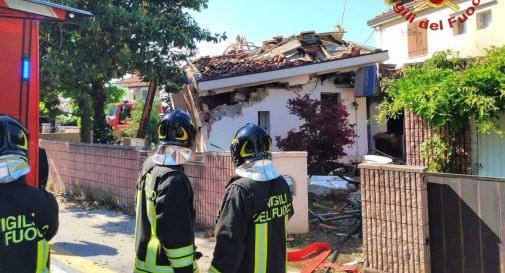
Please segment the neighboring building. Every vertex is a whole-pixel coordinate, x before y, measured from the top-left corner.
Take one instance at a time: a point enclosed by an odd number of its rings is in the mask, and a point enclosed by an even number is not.
[[[368,25],[376,30],[376,46],[389,51],[390,58],[386,63],[393,64],[400,67],[406,64],[413,64],[422,62],[429,58],[436,52],[449,49],[460,52],[462,57],[475,57],[483,55],[487,47],[505,45],[505,37],[503,28],[505,24],[505,0],[468,0],[462,1],[452,0],[454,4],[458,5],[459,11],[448,7],[433,8],[428,5],[415,11],[416,16],[412,23],[405,18],[390,10],[368,21]],[[505,139],[501,138],[495,134],[483,136],[477,133],[474,125],[472,125],[471,133],[460,136],[463,140],[462,147],[472,146],[464,151],[469,155],[473,173],[485,176],[494,176],[505,177],[505,169],[501,166],[505,158]],[[405,121],[406,130],[413,130],[413,136],[407,133],[405,137],[415,139],[414,145],[406,144],[407,163],[415,164],[415,160],[409,160],[408,155],[418,155],[420,142],[427,137],[425,125],[417,124],[420,120],[413,118]],[[419,21],[426,20],[440,26],[440,19],[444,27],[443,30],[424,29],[419,26]],[[414,6],[421,5],[429,0],[416,0],[414,1],[403,1],[406,9],[413,10]],[[386,131],[386,127],[378,125],[372,120],[371,127],[379,132]],[[499,120],[501,128],[505,130],[505,116]],[[449,20],[453,21],[453,28],[450,27]],[[379,104],[380,100],[376,100],[375,104]],[[373,109],[372,115],[377,112]]]
[[[134,75],[124,79],[115,81],[114,84],[127,90],[126,95],[124,99],[126,102],[113,104],[109,109],[108,117],[114,117],[119,116],[120,111],[118,111],[118,106],[121,109],[130,109],[128,108],[124,108],[125,103],[128,104],[132,103],[133,104],[139,100],[145,102],[147,97],[147,93],[149,90],[149,83],[142,80],[142,78]],[[160,100],[161,104],[158,110],[160,117],[163,117],[167,112],[171,111],[174,107],[172,100],[172,94],[165,93],[159,86],[154,95],[155,100]],[[130,113],[123,118],[130,117]],[[123,122],[120,119],[119,122]]]
[[[288,112],[287,101],[299,94],[310,94],[312,98],[326,100],[332,99],[343,102],[349,113],[349,123],[355,126],[356,138],[355,145],[346,148],[347,157],[343,161],[360,161],[363,155],[369,153],[367,103],[365,95],[369,95],[377,91],[377,64],[387,60],[388,52],[342,41],[343,30],[337,28],[336,31],[326,33],[304,32],[299,35],[288,37],[276,37],[272,40],[263,42],[262,47],[243,50],[236,46],[224,55],[213,57],[204,57],[194,61],[187,67],[187,74],[193,84],[185,86],[183,92],[174,98],[175,106],[190,109],[200,128],[199,150],[206,151],[229,150],[233,135],[240,127],[247,123],[257,124],[267,129],[273,137],[286,135],[289,130],[298,128],[302,121]],[[274,139],[274,150],[278,150]]]
[[[145,101],[147,94],[149,86],[149,83],[144,81],[140,77],[136,76],[131,76],[131,77],[116,81],[115,84],[127,90],[126,99],[129,101],[134,102],[140,99],[143,101]]]
[[[504,29],[505,25],[505,0],[469,0],[461,1],[451,0],[460,7],[457,12],[448,7],[438,8],[429,7],[415,11],[416,17],[413,25],[392,10],[379,15],[368,21],[368,25],[376,30],[376,46],[381,49],[388,50],[390,58],[386,63],[399,65],[422,62],[431,56],[436,52],[451,49],[460,52],[462,57],[472,57],[482,55],[485,48],[495,45],[505,45]],[[440,30],[425,29],[418,26],[418,22],[429,19],[430,24],[442,21],[444,29]],[[414,4],[425,2],[425,0],[417,0],[415,1],[403,1],[410,3],[403,5],[412,11]],[[480,3],[475,9],[474,13],[469,16],[465,14],[468,8],[472,7],[476,2]],[[454,19],[453,28],[451,28],[449,22],[450,17]],[[458,18],[468,18],[463,22],[459,22]]]

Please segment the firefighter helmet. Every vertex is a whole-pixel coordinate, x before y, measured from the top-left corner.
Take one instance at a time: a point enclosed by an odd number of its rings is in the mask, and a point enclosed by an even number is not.
[[[26,160],[27,160],[28,156],[28,139],[26,130],[22,124],[14,118],[4,115],[0,115],[0,157],[11,155],[19,156]]]
[[[158,135],[161,145],[173,145],[187,148],[191,148],[193,144],[196,134],[196,130],[193,124],[190,116],[183,110],[178,109],[165,115],[162,119],[158,128]]]
[[[28,139],[26,130],[22,124],[15,119],[11,117],[3,115],[0,115],[0,184],[12,182],[25,175],[30,171],[28,164]]]
[[[249,123],[239,129],[232,141],[231,147],[230,148],[233,161],[237,168],[246,162],[251,162],[264,159],[272,159],[272,141],[267,131],[263,128],[254,124]]]

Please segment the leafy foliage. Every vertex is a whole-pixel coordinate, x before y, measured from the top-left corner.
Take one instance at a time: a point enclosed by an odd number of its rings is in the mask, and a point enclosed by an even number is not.
[[[465,129],[470,118],[475,119],[479,131],[483,133],[495,132],[501,135],[503,133],[497,122],[499,114],[505,112],[505,46],[500,48],[490,48],[482,59],[467,60],[461,59],[456,52],[449,51],[437,53],[431,58],[421,65],[405,68],[400,79],[385,80],[383,84],[387,97],[380,106],[379,120],[383,120],[387,117],[396,117],[404,108],[423,118],[433,127],[438,128],[448,125],[457,130]]]
[[[206,7],[206,0],[180,0],[168,1],[146,0],[85,0],[81,1],[61,0],[62,4],[90,11],[95,15],[86,19],[79,25],[41,24],[41,72],[46,83],[44,92],[52,92],[71,89],[73,98],[84,96],[91,101],[92,113],[87,114],[93,117],[94,138],[95,142],[106,142],[108,138],[104,109],[107,102],[108,92],[106,86],[113,78],[119,78],[128,73],[140,74],[147,81],[152,81],[160,85],[166,85],[168,90],[174,90],[174,84],[180,83],[181,75],[180,62],[194,55],[197,41],[217,41],[223,37],[200,28],[187,11],[192,10],[198,11]]]
[[[420,149],[420,156],[426,159],[430,159],[428,165],[428,172],[439,172],[443,171],[446,165],[448,164],[450,156],[448,155],[450,147],[449,146],[449,142],[445,139],[439,135],[435,135],[422,143]]]
[[[126,90],[117,86],[114,85],[110,85],[105,88],[106,95],[107,95],[106,99],[106,103],[109,104],[118,103],[122,102],[125,97],[126,93]]]
[[[503,128],[499,128],[498,121],[499,115],[505,112],[505,46],[489,48],[484,57],[472,59],[462,59],[457,52],[449,51],[437,53],[423,64],[404,68],[402,77],[398,79],[383,80],[383,88],[386,94],[385,101],[379,106],[380,112],[377,119],[382,122],[387,117],[397,117],[399,113],[405,109],[421,117],[433,128],[442,128],[448,125],[453,129],[452,135],[447,138],[434,138],[423,144],[424,148],[423,157],[434,160],[434,169],[438,171],[445,170],[442,163],[452,159],[450,154],[454,155],[455,136],[468,126],[470,119],[474,120],[480,133],[487,134],[494,132],[503,137]]]
[[[281,150],[288,151],[308,151],[308,157],[309,173],[314,174],[327,174],[330,167],[339,159],[346,155],[344,151],[344,146],[353,144],[354,131],[352,126],[348,122],[349,115],[345,106],[341,102],[312,100],[308,94],[303,96],[298,96],[289,100],[287,106],[290,113],[299,117],[304,123],[297,129],[290,130],[283,139],[279,136],[275,137],[278,146]]]
[[[158,109],[160,108],[161,102],[156,99],[151,110],[148,124],[147,128],[146,139],[148,139],[150,144],[158,144],[158,138],[157,131],[160,118],[158,114]],[[136,137],[142,115],[142,111],[144,107],[144,103],[140,100],[135,102],[135,104],[132,113],[132,118],[127,121],[128,123],[123,135],[129,137]]]
[[[76,126],[78,122],[78,117],[71,114],[65,114],[67,115],[62,114],[57,116],[56,119],[58,123],[59,124],[63,126]]]

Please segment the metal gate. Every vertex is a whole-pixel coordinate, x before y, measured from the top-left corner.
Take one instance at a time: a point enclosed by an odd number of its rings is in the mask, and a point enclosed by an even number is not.
[[[471,176],[443,174],[430,174],[425,177],[428,184],[428,201],[431,253],[431,267],[433,273],[495,273],[500,272],[505,273],[505,253],[502,241],[505,230],[505,179]]]

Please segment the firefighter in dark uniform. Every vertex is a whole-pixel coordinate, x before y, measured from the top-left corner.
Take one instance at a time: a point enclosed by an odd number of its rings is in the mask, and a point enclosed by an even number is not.
[[[0,114],[0,272],[11,273],[49,273],[49,242],[55,235],[58,228],[58,206],[54,197],[43,189],[32,188],[26,184],[25,177],[30,171],[28,163],[28,138],[25,128],[16,119]]]
[[[286,272],[286,241],[288,220],[293,215],[292,198],[289,186],[286,181],[273,167],[271,151],[272,147],[272,140],[264,128],[251,124],[247,124],[238,131],[232,142],[231,149],[232,158],[236,169],[236,175],[231,180],[226,189],[215,231],[216,237],[216,245],[212,262],[208,273],[277,273]]]
[[[137,185],[136,210],[136,249],[135,272],[165,273],[169,272],[180,273],[188,273],[199,272],[195,258],[194,232],[195,212],[193,201],[193,191],[190,183],[183,171],[183,166],[191,157],[191,150],[196,132],[189,115],[181,110],[176,110],[162,117],[158,130],[160,142],[156,152],[144,162]]]

